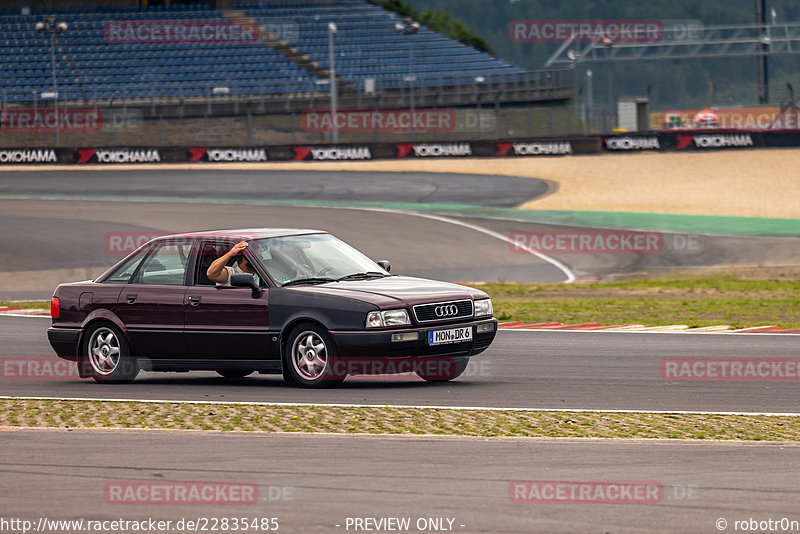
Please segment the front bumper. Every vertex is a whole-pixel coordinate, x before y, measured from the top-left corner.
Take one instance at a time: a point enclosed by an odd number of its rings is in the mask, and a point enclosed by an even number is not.
[[[75,360],[77,356],[80,333],[80,329],[70,329],[49,327],[47,331],[48,340],[51,346],[59,357],[70,360]]]
[[[406,328],[385,330],[353,332],[337,331],[331,333],[340,357],[389,358],[404,358],[413,357],[422,358],[444,356],[457,358],[468,357],[481,353],[492,343],[497,331],[497,319],[492,318],[468,322],[422,327],[413,326]],[[434,330],[446,330],[461,327],[472,327],[472,337],[469,341],[434,345],[428,345],[428,333]],[[417,333],[416,339],[403,341],[392,341],[392,335]],[[491,331],[478,332],[478,325],[491,325]]]

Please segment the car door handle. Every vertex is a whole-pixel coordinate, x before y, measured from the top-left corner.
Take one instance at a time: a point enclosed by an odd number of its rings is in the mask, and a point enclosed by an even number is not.
[[[191,305],[198,305],[202,299],[202,296],[188,296],[188,300],[193,304]]]
[[[137,299],[138,295],[136,294],[126,294],[125,299],[130,303],[132,303]]]

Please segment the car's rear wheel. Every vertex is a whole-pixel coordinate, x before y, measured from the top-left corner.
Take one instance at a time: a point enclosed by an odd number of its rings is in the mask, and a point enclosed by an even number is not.
[[[104,323],[97,323],[90,327],[85,337],[82,361],[78,363],[84,367],[84,373],[88,373],[95,381],[103,383],[125,383],[133,381],[140,371],[136,359],[132,357],[127,341],[118,328],[112,324]]]
[[[288,337],[284,354],[284,376],[287,382],[307,388],[319,388],[335,386],[344,380],[347,374],[337,371],[335,346],[330,336],[324,329],[317,325],[309,323],[304,323],[295,327],[291,332]]]
[[[227,369],[221,369],[216,371],[220,375],[225,378],[233,379],[246,377],[254,372],[252,369],[247,370]]]
[[[466,369],[469,362],[469,358],[427,358],[419,361],[415,367],[415,371],[420,378],[430,382],[444,382],[452,380],[459,377]]]

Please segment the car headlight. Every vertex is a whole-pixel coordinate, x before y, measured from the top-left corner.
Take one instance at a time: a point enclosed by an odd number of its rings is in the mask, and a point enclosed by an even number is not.
[[[366,323],[367,328],[409,325],[410,323],[410,319],[408,313],[405,309],[395,309],[393,310],[377,311],[369,312],[367,316]]]
[[[491,316],[493,313],[493,309],[492,305],[491,300],[487,298],[488,299],[474,300],[474,314],[476,317],[485,316]]]

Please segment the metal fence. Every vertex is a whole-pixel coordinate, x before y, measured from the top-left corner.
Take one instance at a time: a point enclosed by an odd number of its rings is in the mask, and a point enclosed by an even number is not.
[[[11,102],[4,98],[0,122],[0,147],[165,146],[215,145],[220,146],[256,146],[301,143],[332,143],[426,141],[444,141],[530,137],[550,137],[589,133],[599,121],[588,121],[584,110],[574,99],[572,70],[556,69],[511,75],[462,77],[424,84],[412,82],[397,88],[373,87],[370,82],[344,86],[336,103],[337,115],[330,114],[332,104],[327,84],[320,84],[320,91],[277,94],[242,94],[233,80],[229,85],[209,85],[199,94],[184,94],[184,85],[150,87],[151,96],[145,97],[128,87],[121,87],[108,99],[85,92],[83,97],[64,102],[34,93],[29,101]]]

